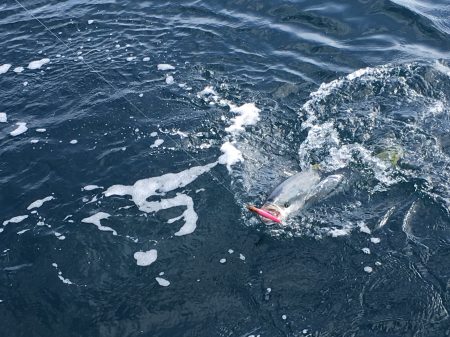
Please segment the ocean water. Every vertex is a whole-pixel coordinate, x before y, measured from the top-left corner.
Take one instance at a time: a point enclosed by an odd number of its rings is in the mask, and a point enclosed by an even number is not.
[[[310,336],[450,336],[450,3],[446,0],[249,1],[245,0],[214,1],[36,0],[3,0],[0,5],[0,310],[1,336],[171,336],[237,336],[241,337]],[[265,225],[245,209],[245,204],[261,204],[274,187],[294,173],[314,167],[325,176],[339,170],[346,179],[336,194],[303,210],[281,225]]]

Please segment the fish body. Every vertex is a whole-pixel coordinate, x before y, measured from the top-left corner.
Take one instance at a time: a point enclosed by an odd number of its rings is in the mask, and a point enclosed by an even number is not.
[[[285,220],[288,216],[293,215],[306,206],[326,198],[332,194],[342,182],[344,178],[342,174],[333,174],[322,178],[318,171],[313,169],[297,173],[286,180],[276,187],[268,197],[266,201],[260,210],[269,213],[281,222]],[[265,223],[278,222],[268,217],[264,216],[264,214],[258,213]]]

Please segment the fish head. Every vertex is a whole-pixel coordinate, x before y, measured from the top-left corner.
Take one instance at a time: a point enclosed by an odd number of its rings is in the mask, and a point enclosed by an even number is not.
[[[275,204],[270,203],[266,203],[260,208],[263,210],[269,213],[278,219],[282,221],[285,217],[285,211],[279,206]],[[260,217],[263,222],[267,224],[272,223],[273,223],[273,221],[269,219],[264,217]]]
[[[282,209],[278,207],[278,206],[274,204],[270,204],[266,203],[260,208],[251,205],[247,206],[248,210],[249,210],[259,215],[260,219],[265,223],[267,224],[276,223],[281,223],[284,216]]]

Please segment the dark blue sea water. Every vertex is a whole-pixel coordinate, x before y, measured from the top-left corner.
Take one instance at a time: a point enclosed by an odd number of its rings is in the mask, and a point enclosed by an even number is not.
[[[241,337],[310,336],[409,336],[419,337],[450,336],[450,4],[448,0],[230,1],[4,0],[0,3],[0,127],[0,336],[123,336],[237,336]],[[273,188],[293,173],[313,168],[325,175],[340,171],[346,181],[334,195],[309,206],[280,225],[265,225],[245,209],[245,204],[261,204]]]

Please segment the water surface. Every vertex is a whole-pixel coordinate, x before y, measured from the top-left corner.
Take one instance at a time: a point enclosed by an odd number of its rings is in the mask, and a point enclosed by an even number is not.
[[[6,113],[7,122],[0,124],[1,231],[0,236],[0,320],[4,335],[11,336],[450,336],[450,267],[450,175],[450,103],[450,6],[447,1],[236,1],[85,1],[5,0],[0,6],[0,112]],[[345,184],[337,194],[310,207],[280,226],[266,226],[245,210],[245,203],[261,204],[273,188],[290,175],[314,166],[324,175],[339,171],[345,175]]]

